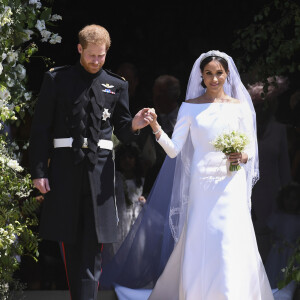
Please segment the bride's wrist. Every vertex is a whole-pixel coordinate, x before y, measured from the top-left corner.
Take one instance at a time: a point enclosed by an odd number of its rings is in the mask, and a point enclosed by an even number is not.
[[[152,130],[154,133],[160,130],[161,128],[161,126],[157,123],[159,122],[152,122],[154,123],[150,123],[150,125],[152,129]]]

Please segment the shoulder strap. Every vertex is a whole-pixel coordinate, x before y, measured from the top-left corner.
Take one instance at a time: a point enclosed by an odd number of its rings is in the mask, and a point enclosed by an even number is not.
[[[64,70],[70,67],[70,65],[66,65],[64,66],[60,66],[51,68],[51,69],[48,71],[52,73],[53,72]]]
[[[126,81],[127,80],[123,77],[119,75],[112,72],[111,70],[105,69],[106,72],[110,75],[122,80],[122,81]]]

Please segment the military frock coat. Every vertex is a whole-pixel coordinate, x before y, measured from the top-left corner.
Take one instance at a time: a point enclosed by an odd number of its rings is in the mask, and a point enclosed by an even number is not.
[[[75,242],[78,227],[80,208],[80,187],[84,169],[88,174],[92,197],[95,223],[98,243],[108,243],[116,241],[118,220],[114,188],[114,158],[113,151],[100,148],[90,142],[100,139],[111,140],[113,132],[121,142],[127,143],[136,138],[136,134],[132,130],[132,118],[128,106],[128,82],[116,75],[102,68],[97,74],[90,74],[78,63],[73,66],[58,67],[45,73],[35,110],[31,130],[29,150],[31,174],[33,179],[38,178],[48,178],[51,190],[45,194],[45,199],[42,205],[40,221],[40,234],[42,238],[67,242]],[[72,136],[75,140],[72,148],[53,148],[53,138],[67,138]],[[85,151],[81,147],[80,136],[89,133],[89,140],[92,149]],[[86,107],[85,102],[91,104]]]

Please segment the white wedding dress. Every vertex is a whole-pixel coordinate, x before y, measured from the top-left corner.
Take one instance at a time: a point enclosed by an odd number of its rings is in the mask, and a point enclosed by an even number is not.
[[[228,172],[227,163],[223,153],[216,151],[210,142],[226,130],[236,130],[245,131],[240,111],[242,104],[236,103],[210,103],[196,104],[184,102],[181,106],[171,140],[164,133],[160,136],[159,142],[169,156],[174,157],[181,151],[189,133],[194,149],[192,161],[187,217],[181,236],[173,251],[163,272],[159,278],[149,298],[149,291],[137,291],[119,287],[115,288],[120,299],[179,300],[268,300],[274,299],[264,267],[259,254],[253,228],[247,195],[246,175],[244,168],[236,172]],[[246,152],[251,160],[251,145]]]

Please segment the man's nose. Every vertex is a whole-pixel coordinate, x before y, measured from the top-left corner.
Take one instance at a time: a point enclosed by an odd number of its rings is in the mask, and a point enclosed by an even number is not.
[[[94,58],[93,60],[93,64],[97,64],[98,66],[99,62],[99,59],[98,58]]]

